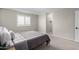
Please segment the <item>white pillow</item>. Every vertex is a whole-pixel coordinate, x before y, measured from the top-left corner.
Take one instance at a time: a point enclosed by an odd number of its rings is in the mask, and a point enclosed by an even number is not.
[[[8,33],[8,29],[4,27],[0,27],[0,42],[2,46],[4,44],[9,45],[9,41],[11,40],[11,36],[9,32]]]
[[[11,41],[11,36],[9,32],[5,31],[1,31],[0,34],[0,40],[2,45],[6,43],[6,45],[9,45],[10,39]]]
[[[0,31],[4,31],[8,32],[8,29],[5,27],[0,26]]]
[[[8,32],[8,29],[5,27],[2,29],[7,32]]]

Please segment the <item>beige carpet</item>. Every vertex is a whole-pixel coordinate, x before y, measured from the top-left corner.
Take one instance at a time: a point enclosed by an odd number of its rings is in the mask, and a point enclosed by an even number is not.
[[[54,37],[51,35],[49,35],[49,36],[51,40],[50,44],[48,46],[44,46],[39,48],[36,49],[38,50],[79,50],[79,43],[74,41],[64,39],[56,37]]]

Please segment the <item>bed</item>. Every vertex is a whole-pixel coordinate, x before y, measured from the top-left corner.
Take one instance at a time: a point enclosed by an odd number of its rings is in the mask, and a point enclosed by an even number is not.
[[[36,48],[40,46],[41,45],[46,42],[46,45],[48,45],[50,41],[50,39],[47,34],[40,33],[40,32],[33,31],[29,31],[27,32],[23,32],[15,33],[15,39],[13,41],[12,39],[11,46],[14,46],[16,50],[31,50]],[[13,43],[12,44],[12,42],[13,42]]]

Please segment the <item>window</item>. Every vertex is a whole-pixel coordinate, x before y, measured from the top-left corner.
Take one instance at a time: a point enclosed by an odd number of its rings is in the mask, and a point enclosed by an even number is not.
[[[17,26],[23,26],[24,24],[24,16],[20,15],[18,15],[17,18]]]
[[[30,26],[31,24],[30,16],[18,15],[17,16],[17,26]]]
[[[25,25],[30,26],[30,17],[29,16],[25,16],[25,22],[24,20],[25,24]]]

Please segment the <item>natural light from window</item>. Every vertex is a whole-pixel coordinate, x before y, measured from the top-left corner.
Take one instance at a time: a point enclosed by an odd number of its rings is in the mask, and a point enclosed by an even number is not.
[[[31,20],[30,16],[21,15],[17,15],[17,26],[31,26]]]

